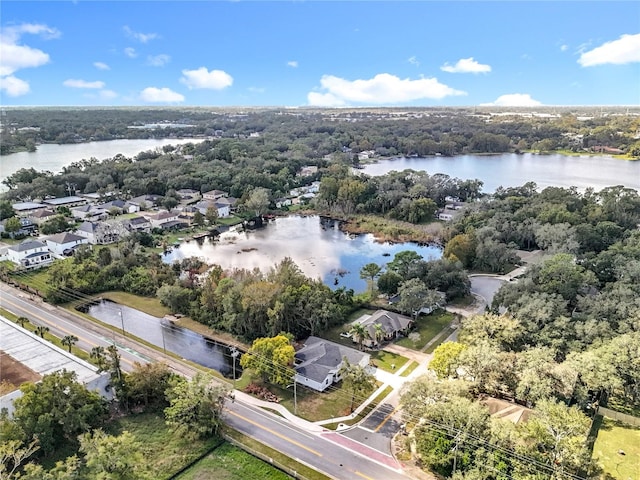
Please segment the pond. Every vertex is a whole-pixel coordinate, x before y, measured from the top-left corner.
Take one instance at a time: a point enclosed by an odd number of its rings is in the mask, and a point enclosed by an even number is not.
[[[163,256],[165,262],[191,257],[198,257],[210,264],[218,264],[224,269],[242,268],[249,269],[258,268],[265,272],[286,257],[290,257],[308,277],[320,279],[333,289],[344,287],[353,289],[356,293],[367,291],[367,282],[360,278],[360,271],[365,264],[374,263],[383,266],[394,258],[395,254],[404,250],[413,250],[426,260],[439,259],[442,254],[441,248],[433,245],[421,245],[414,243],[378,243],[372,235],[352,235],[339,230],[339,221],[313,216],[292,216],[280,217],[267,223],[264,228],[242,232],[230,230],[214,238],[210,237],[202,242],[192,241],[183,243]]]
[[[91,316],[105,323],[121,329],[159,347],[176,354],[187,360],[195,362],[208,368],[216,370],[226,376],[232,376],[234,371],[232,362],[231,351],[228,346],[216,342],[188,329],[180,327],[165,319],[152,316],[135,309],[109,301],[104,300],[87,306],[81,309]],[[235,372],[237,376],[242,372],[237,362]]]

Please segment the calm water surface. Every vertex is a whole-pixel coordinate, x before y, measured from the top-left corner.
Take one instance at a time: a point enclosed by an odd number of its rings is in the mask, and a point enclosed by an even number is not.
[[[225,375],[232,373],[233,367],[231,360],[230,352],[227,347],[216,343],[190,330],[177,326],[166,320],[152,316],[135,309],[109,301],[103,301],[89,307],[87,313],[93,317],[121,329],[123,325],[126,332],[131,333],[144,340],[181,356],[186,359],[216,370]],[[240,372],[240,368],[236,368],[236,375]]]
[[[372,235],[350,235],[340,231],[337,222],[332,220],[325,221],[317,216],[289,216],[275,219],[259,230],[243,232],[227,231],[214,240],[210,239],[200,242],[192,241],[184,243],[163,257],[168,262],[187,257],[202,257],[207,263],[220,265],[224,269],[241,268],[252,269],[256,267],[265,272],[286,257],[290,257],[308,277],[320,279],[332,288],[346,287],[360,293],[367,289],[367,282],[359,277],[362,266],[372,262],[382,266],[393,259],[395,254],[404,250],[411,250],[416,252],[426,260],[441,258],[442,250],[436,246],[423,246],[413,243],[403,243],[393,244],[376,242]]]
[[[84,159],[94,158],[101,160],[114,157],[119,154],[132,158],[141,152],[158,148],[168,145],[177,145],[187,143],[197,143],[203,141],[203,138],[192,139],[182,138],[180,139],[143,139],[129,140],[125,139],[73,144],[43,144],[38,146],[36,152],[21,152],[0,156],[0,181],[22,168],[33,168],[39,171],[46,170],[56,173],[60,172],[63,167]]]
[[[489,193],[494,192],[498,186],[511,187],[520,186],[529,181],[535,182],[540,189],[550,186],[569,187],[574,186],[581,190],[592,187],[597,191],[609,186],[620,185],[640,190],[640,161],[627,161],[604,156],[583,156],[579,157],[554,154],[544,155],[526,153],[521,155],[507,154],[480,156],[476,155],[463,155],[452,157],[437,156],[420,158],[401,158],[390,160],[383,160],[374,164],[365,165],[363,169],[358,171],[374,176],[383,175],[391,171],[401,171],[405,169],[412,169],[418,171],[425,171],[430,174],[441,173],[462,179],[481,179],[484,183],[482,192]]]

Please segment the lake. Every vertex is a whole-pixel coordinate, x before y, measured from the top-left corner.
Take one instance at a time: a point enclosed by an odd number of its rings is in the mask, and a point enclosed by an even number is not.
[[[131,140],[125,139],[73,144],[38,144],[36,152],[21,152],[0,156],[0,182],[22,168],[33,168],[39,171],[50,171],[54,173],[59,173],[63,167],[84,159],[94,158],[101,160],[114,157],[119,154],[132,158],[141,152],[163,147],[167,145],[176,145],[188,143],[197,143],[204,140],[201,138],[193,139],[182,138],[178,139],[135,139]]]
[[[396,253],[405,250],[415,251],[426,260],[441,258],[442,250],[436,246],[420,245],[413,243],[378,243],[371,234],[361,235],[351,235],[340,231],[338,221],[323,219],[317,216],[292,216],[272,219],[264,228],[244,232],[228,231],[213,239],[210,237],[203,241],[191,241],[182,243],[179,247],[164,255],[163,259],[167,262],[190,257],[200,257],[210,264],[219,264],[223,269],[242,268],[250,269],[257,268],[265,272],[286,257],[290,257],[308,277],[320,279],[333,289],[343,287],[352,288],[356,293],[366,291],[367,287],[366,281],[360,278],[360,269],[368,263],[375,263],[382,266],[393,259]]]
[[[429,174],[442,173],[462,179],[481,179],[484,183],[482,193],[493,193],[498,186],[511,187],[520,186],[529,181],[535,182],[540,189],[550,186],[569,187],[574,186],[581,190],[592,187],[597,191],[609,186],[622,185],[640,191],[640,161],[628,161],[605,156],[568,156],[556,154],[542,155],[526,153],[522,154],[479,155],[463,155],[451,157],[437,156],[418,158],[408,158],[404,157],[390,160],[382,160],[377,163],[364,165],[364,169],[356,171],[373,176],[380,176],[394,170],[399,171],[410,169],[418,171],[425,171]]]

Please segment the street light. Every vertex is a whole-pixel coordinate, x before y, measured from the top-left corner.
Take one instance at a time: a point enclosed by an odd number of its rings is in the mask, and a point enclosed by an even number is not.
[[[120,307],[118,311],[121,322],[121,324],[123,336],[125,336],[125,330],[123,318],[123,313],[121,308]]]
[[[236,359],[240,353],[236,348],[237,347],[230,347],[232,360],[233,376],[233,387],[235,391],[236,379]]]

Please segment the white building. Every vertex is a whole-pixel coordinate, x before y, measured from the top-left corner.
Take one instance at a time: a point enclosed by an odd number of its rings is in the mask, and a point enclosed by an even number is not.
[[[10,357],[12,363],[19,364],[26,369],[30,370],[32,375],[40,378],[45,375],[65,369],[76,373],[78,381],[91,390],[97,391],[100,395],[109,400],[113,397],[110,385],[110,376],[108,372],[98,373],[98,369],[92,365],[45,340],[3,317],[0,315],[0,346],[1,354]],[[13,411],[13,401],[23,395],[18,388],[0,398],[0,409],[6,408],[10,415]]]
[[[26,269],[33,269],[42,267],[52,263],[53,259],[45,243],[35,240],[27,239],[19,244],[8,247],[7,252],[7,259],[19,266]]]
[[[318,391],[323,391],[333,384],[341,380],[339,373],[346,357],[350,365],[359,365],[366,369],[370,362],[370,355],[366,353],[332,342],[311,335],[306,341],[304,347],[295,353],[295,381]]]
[[[76,248],[80,245],[89,243],[88,239],[84,237],[68,232],[62,232],[45,238],[46,245],[50,252],[59,256],[66,256],[71,255]]]

